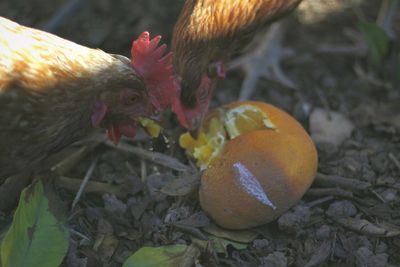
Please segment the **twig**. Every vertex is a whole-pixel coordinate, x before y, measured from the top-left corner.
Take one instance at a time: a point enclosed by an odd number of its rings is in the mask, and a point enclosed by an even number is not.
[[[147,178],[147,165],[145,160],[143,159],[141,159],[140,162],[140,174],[141,172],[140,177],[142,182],[145,183],[145,182]],[[142,148],[142,146],[139,147]]]
[[[371,222],[364,219],[353,218],[349,217],[345,218],[339,218],[331,217],[335,222],[342,226],[346,228],[367,236],[386,237],[394,237],[400,235],[400,229],[394,225],[394,227],[384,223],[380,224],[375,224]]]
[[[369,191],[378,198],[381,202],[386,203],[385,199],[379,194],[374,190],[372,189]]]
[[[147,178],[147,170],[146,161],[142,159],[140,162],[141,173],[140,177],[143,183],[144,182],[145,182]]]
[[[125,143],[121,143],[117,146],[108,141],[105,144],[116,149],[134,154],[144,159],[149,160],[160,165],[182,172],[193,172],[192,168],[182,163],[175,158],[161,153],[148,151],[139,147],[135,147]]]
[[[371,185],[370,183],[361,181],[359,180],[348,178],[343,177],[335,175],[327,175],[319,173],[316,176],[315,182],[314,183],[320,186],[325,187],[335,187],[337,186],[345,189],[354,190],[360,191],[368,189]]]
[[[334,258],[334,254],[336,247],[337,236],[337,232],[335,231],[334,233],[332,245],[332,249],[330,257],[330,260],[333,260]]]
[[[76,164],[80,162],[84,156],[86,156],[88,152],[92,150],[95,146],[91,145],[85,145],[78,149],[73,151],[73,152],[66,156],[66,157],[51,168],[51,171],[56,173],[58,175],[64,175],[73,168]]]
[[[311,202],[309,202],[305,205],[309,208],[312,208],[313,207],[324,203],[330,201],[334,199],[334,197],[332,196],[329,196],[325,197],[315,200]]]
[[[393,153],[389,153],[388,155],[389,157],[393,162],[399,170],[400,172],[400,162],[397,158]]]
[[[88,241],[92,241],[91,240],[90,238],[75,230],[71,228],[70,227],[69,232]]]
[[[86,193],[99,194],[101,195],[106,193],[111,194],[123,199],[127,197],[132,190],[132,186],[128,183],[124,183],[116,185],[112,185],[107,183],[93,181],[89,181],[86,186],[85,191]],[[62,176],[56,178],[56,182],[57,186],[61,187],[67,190],[75,192],[80,188],[81,183],[81,179],[77,178],[71,178]]]
[[[129,161],[126,161],[125,164],[128,169],[131,173],[132,174],[139,177],[139,176],[135,170],[135,169]]]
[[[349,191],[344,190],[340,188],[310,188],[306,193],[307,196],[321,197],[324,196],[333,196],[342,198],[351,199],[353,198],[353,193]]]
[[[72,209],[74,209],[74,208],[78,202],[86,186],[92,175],[98,160],[98,158],[96,157],[91,164],[82,182],[78,192],[77,193],[73,201],[72,205]]]
[[[364,80],[369,83],[375,86],[378,86],[383,87],[387,89],[391,89],[392,87],[393,86],[389,83],[391,82],[386,82],[377,78],[373,73],[369,73],[364,70],[361,66],[361,65],[357,63],[353,67],[354,71],[360,79]]]

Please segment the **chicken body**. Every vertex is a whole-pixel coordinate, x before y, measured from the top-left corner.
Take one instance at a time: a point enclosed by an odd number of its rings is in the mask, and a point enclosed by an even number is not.
[[[188,128],[197,129],[209,105],[217,77],[224,78],[223,64],[230,56],[244,45],[246,40],[254,35],[259,27],[272,22],[291,11],[302,1],[299,0],[218,0],[186,0],[179,18],[174,29],[172,43],[172,49],[174,53],[173,65],[181,87],[180,91],[181,107],[174,107],[181,123]]]
[[[133,135],[137,117],[149,115],[150,105],[145,82],[132,67],[129,59],[121,56],[108,54],[100,50],[88,48],[63,39],[48,33],[22,26],[9,20],[0,17],[0,181],[19,171],[42,167],[48,157],[74,142],[86,137],[93,132],[93,126],[98,126],[112,130],[117,130],[128,136]]]

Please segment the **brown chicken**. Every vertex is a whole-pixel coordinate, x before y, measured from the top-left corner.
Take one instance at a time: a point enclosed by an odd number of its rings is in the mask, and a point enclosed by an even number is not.
[[[195,131],[200,125],[203,117],[208,108],[217,78],[225,78],[223,64],[232,54],[242,47],[246,40],[254,34],[259,27],[272,22],[291,11],[299,4],[302,0],[242,0],[238,1],[226,0],[186,0],[182,11],[173,31],[172,49],[174,54],[173,63],[177,79],[180,83],[179,93],[181,101],[175,101],[172,107],[182,125]]]
[[[134,137],[139,117],[151,117],[154,111],[164,108],[168,101],[163,93],[175,89],[172,74],[172,67],[170,63],[171,54],[164,55],[166,45],[158,46],[161,36],[151,39],[146,31],[132,45],[132,60],[119,55],[112,55],[97,49],[88,48],[39,30],[29,28],[0,17],[0,183],[9,176],[22,171],[36,170],[43,167],[49,157],[74,142],[86,137],[93,132],[94,127],[101,127],[107,129],[108,137],[117,144],[121,136]]]

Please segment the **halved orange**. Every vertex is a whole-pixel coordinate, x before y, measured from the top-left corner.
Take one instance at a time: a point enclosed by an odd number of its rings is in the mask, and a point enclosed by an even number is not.
[[[252,227],[269,222],[276,218],[291,207],[300,199],[311,184],[316,173],[318,159],[316,149],[310,137],[300,124],[292,117],[285,112],[271,105],[261,102],[246,101],[237,102],[210,112],[197,139],[193,139],[189,134],[183,134],[180,139],[180,145],[185,148],[188,154],[197,160],[197,164],[204,170],[199,191],[200,202],[203,209],[219,224],[224,227],[234,229],[240,229]]]

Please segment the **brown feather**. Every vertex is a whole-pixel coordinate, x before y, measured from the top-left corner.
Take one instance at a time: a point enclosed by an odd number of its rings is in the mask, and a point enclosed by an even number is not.
[[[294,9],[302,0],[202,0],[201,0],[187,0],[184,5],[183,9],[174,29],[172,44],[172,49],[174,53],[174,65],[177,73],[182,79],[184,84],[182,94],[188,97],[193,97],[194,91],[197,87],[201,76],[207,69],[210,63],[218,60],[226,60],[234,52],[242,47],[245,40],[257,30],[261,26],[272,22]],[[184,92],[188,90],[191,92]]]
[[[122,60],[118,57],[106,53],[100,50],[88,48],[63,39],[48,33],[22,26],[6,19],[0,17],[0,169],[0,182],[9,175],[22,170],[41,168],[45,160],[51,155],[72,143],[85,137],[93,131],[90,119],[93,112],[93,106],[97,98],[106,93],[117,94],[119,89],[126,87],[134,88],[141,92],[146,90],[145,84],[128,63],[131,60]]]

